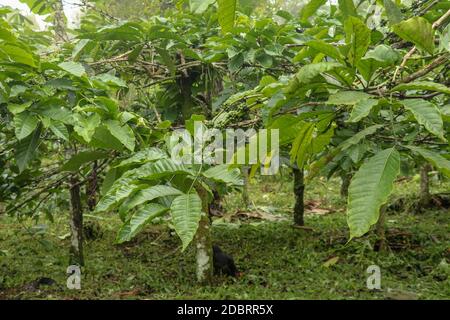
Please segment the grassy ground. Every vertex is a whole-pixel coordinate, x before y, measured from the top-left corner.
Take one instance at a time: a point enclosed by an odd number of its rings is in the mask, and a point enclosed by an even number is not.
[[[50,223],[43,218],[38,222],[29,221],[21,222],[0,215],[0,299],[258,299],[374,299],[395,298],[450,299],[449,263],[450,259],[449,210],[439,209],[417,214],[406,212],[389,213],[387,221],[390,249],[381,253],[373,252],[374,237],[370,235],[347,244],[348,230],[346,225],[344,201],[340,198],[338,181],[326,182],[317,181],[307,189],[308,213],[306,223],[312,230],[293,229],[291,222],[293,200],[289,178],[280,179],[268,178],[255,180],[250,187],[251,200],[256,208],[248,215],[238,194],[229,195],[224,201],[226,216],[215,220],[213,229],[214,241],[235,258],[237,265],[244,274],[240,279],[216,279],[214,286],[202,287],[195,285],[194,252],[192,247],[182,254],[179,250],[179,240],[167,226],[151,225],[132,242],[125,245],[112,244],[120,222],[115,215],[103,215],[86,219],[99,222],[103,233],[101,238],[86,243],[85,250],[87,264],[83,270],[82,291],[66,290],[66,270],[68,263],[67,213],[56,214],[55,223]],[[371,291],[366,288],[367,269],[371,264],[381,267],[381,291]],[[417,181],[398,182],[394,198],[413,195],[418,191]],[[53,278],[58,284],[36,290],[28,285],[40,277]],[[434,192],[448,190],[450,185],[434,182]]]

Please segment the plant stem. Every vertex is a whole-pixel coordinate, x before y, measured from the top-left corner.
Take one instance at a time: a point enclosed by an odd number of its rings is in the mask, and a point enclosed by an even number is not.
[[[297,226],[304,226],[304,192],[305,188],[304,181],[304,173],[303,168],[293,168],[294,180],[294,193],[295,197],[294,216],[294,224]]]
[[[430,205],[431,199],[430,189],[429,174],[431,170],[431,166],[428,164],[424,164],[421,169],[420,174],[421,179],[420,182],[420,208],[424,208]]]
[[[244,205],[245,210],[248,210],[249,204],[249,195],[248,191],[249,179],[249,169],[248,167],[244,167],[242,168],[243,176],[243,181],[244,183],[242,193],[242,198]]]
[[[83,214],[81,202],[80,191],[80,187],[78,178],[75,174],[71,176],[70,185],[70,197],[72,209],[71,213],[70,222],[71,236],[70,259],[70,264],[84,266],[83,245]]]
[[[213,271],[213,257],[211,233],[211,226],[209,216],[209,200],[207,191],[201,186],[197,186],[196,189],[202,201],[202,215],[195,238],[196,246],[196,256],[197,278],[198,282],[204,285],[208,285],[212,283]]]
[[[386,206],[382,206],[384,207],[380,208],[380,213],[378,221],[376,227],[376,232],[377,238],[376,242],[374,246],[374,251],[379,252],[384,251],[386,248],[385,224],[386,208]]]

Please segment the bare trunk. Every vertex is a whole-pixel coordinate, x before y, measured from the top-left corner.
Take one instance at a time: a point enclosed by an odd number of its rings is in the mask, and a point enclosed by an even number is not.
[[[376,226],[376,231],[377,239],[374,246],[374,251],[378,252],[383,251],[386,249],[386,244],[385,227],[386,207],[387,206],[383,206],[380,210],[380,214],[379,219]]]
[[[342,198],[347,198],[348,196],[348,191],[351,180],[351,175],[347,174],[345,174],[341,176],[341,178],[342,182],[340,192]]]
[[[98,165],[96,160],[93,165],[92,171],[91,171],[86,188],[87,203],[89,211],[94,211],[95,208],[97,203],[98,178],[97,175]]]
[[[160,2],[160,9],[161,13],[165,13],[164,12],[172,7],[173,7],[173,5],[171,1],[164,0]]]
[[[248,210],[249,204],[249,195],[248,191],[249,181],[249,169],[248,167],[244,167],[242,168],[243,176],[243,180],[244,186],[243,184],[242,198],[244,205],[245,210]]]
[[[210,205],[209,208],[210,208],[209,212],[210,216],[222,216],[223,212],[223,207],[221,201],[222,200],[220,195],[219,192],[215,191],[213,191],[213,201]]]
[[[189,74],[187,70],[183,70],[181,73],[181,77],[178,79],[178,83],[183,99],[181,107],[181,113],[184,120],[190,119],[193,113],[194,103],[192,97],[192,87],[194,80]],[[180,51],[179,56],[181,65],[186,63],[184,55]]]
[[[79,180],[77,176],[73,175],[70,182],[70,196],[72,209],[71,214],[70,221],[71,237],[70,260],[71,265],[77,265],[84,266],[83,245],[83,215],[81,203],[80,191]]]
[[[294,175],[294,193],[295,197],[294,216],[294,224],[298,226],[304,226],[304,192],[305,188],[304,183],[304,173],[303,168],[299,169],[294,167],[293,171]]]
[[[61,1],[56,1],[53,6],[54,12],[54,21],[53,19],[54,24],[55,38],[56,42],[66,42],[68,41],[68,37],[66,31],[66,18],[64,13],[64,9],[62,1],[60,0]]]
[[[421,179],[420,182],[420,206],[422,207],[428,207],[431,201],[430,187],[429,174],[431,170],[431,166],[428,164],[426,164],[422,166],[420,174]]]
[[[197,191],[202,201],[202,210],[203,212],[196,235],[195,239],[196,243],[196,252],[197,280],[200,284],[208,285],[212,283],[213,273],[213,257],[211,233],[211,226],[209,218],[209,204],[207,191],[203,187],[198,187]]]

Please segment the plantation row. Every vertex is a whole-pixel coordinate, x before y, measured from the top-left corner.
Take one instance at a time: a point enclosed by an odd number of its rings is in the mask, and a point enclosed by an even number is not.
[[[117,212],[124,224],[117,232],[117,243],[128,242],[156,218],[171,224],[181,240],[183,250],[195,241],[198,280],[203,283],[211,282],[213,267],[209,212],[225,194],[237,189],[247,198],[246,184],[265,163],[242,165],[179,164],[171,159],[174,140],[170,139],[173,129],[186,128],[193,136],[194,122],[201,121],[206,128],[279,129],[280,162],[293,170],[295,199],[294,222],[301,227],[304,223],[304,191],[310,181],[318,177],[342,177],[342,194],[348,196],[347,219],[351,239],[366,235],[377,222],[378,250],[384,247],[384,223],[385,205],[398,178],[420,169],[422,176],[420,206],[427,207],[432,200],[429,190],[428,173],[432,167],[439,171],[441,180],[450,177],[450,150],[448,142],[450,117],[449,95],[450,3],[419,1],[410,7],[399,5],[391,0],[373,2],[361,1],[356,7],[352,0],[341,0],[335,5],[323,0],[309,0],[297,16],[281,10],[272,16],[258,17],[244,13],[235,0],[181,1],[150,18],[127,21],[112,17],[93,6],[86,6],[79,29],[70,30],[66,27],[61,1],[26,0],[33,13],[48,14],[53,23],[49,31],[37,31],[32,22],[7,7],[0,8],[0,164],[0,203],[6,206],[0,213],[13,215],[20,219],[45,215],[51,220],[53,214],[70,207],[71,245],[71,263],[83,265],[83,213]]]

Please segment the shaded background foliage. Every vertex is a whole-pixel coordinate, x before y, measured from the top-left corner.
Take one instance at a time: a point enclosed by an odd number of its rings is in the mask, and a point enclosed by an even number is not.
[[[34,22],[7,8],[1,8],[0,43],[0,88],[2,148],[0,152],[2,167],[0,201],[6,204],[6,212],[19,217],[27,215],[38,219],[43,213],[51,220],[53,208],[71,208],[72,259],[83,264],[82,243],[83,210],[99,212],[118,210],[123,223],[119,230],[118,242],[130,241],[138,232],[157,218],[170,224],[181,239],[183,251],[194,240],[204,248],[212,248],[208,217],[212,202],[218,205],[223,196],[243,184],[238,172],[242,171],[247,180],[254,177],[261,163],[242,167],[178,166],[167,156],[173,146],[169,140],[172,129],[183,127],[192,130],[192,121],[201,120],[205,126],[280,129],[282,163],[293,171],[295,196],[294,223],[304,225],[304,191],[315,177],[342,177],[342,195],[348,199],[347,220],[351,239],[365,236],[376,224],[377,250],[384,248],[386,203],[398,177],[420,169],[422,178],[419,209],[444,201],[441,195],[431,197],[428,178],[431,164],[445,180],[450,174],[448,135],[449,129],[448,78],[450,9],[447,1],[422,1],[399,3],[388,0],[375,2],[343,0],[335,2],[312,0],[301,4],[289,1],[165,1],[95,1],[81,3],[83,13],[79,26],[68,30],[60,1],[26,0],[32,12],[47,15],[50,25],[47,31],[37,31]],[[200,280],[212,281],[210,266]]]

